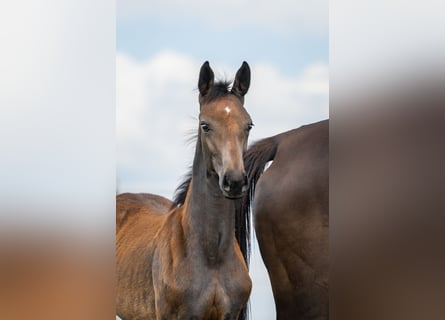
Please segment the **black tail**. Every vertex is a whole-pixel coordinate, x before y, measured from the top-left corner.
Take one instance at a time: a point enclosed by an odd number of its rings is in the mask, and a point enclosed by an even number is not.
[[[236,202],[236,237],[247,265],[249,267],[251,246],[250,241],[251,230],[250,221],[250,207],[253,200],[256,184],[264,170],[266,163],[274,159],[278,145],[276,136],[261,140],[252,145],[247,151],[244,156],[244,163],[249,182],[249,187],[247,193],[243,198]],[[238,320],[246,320],[248,317],[248,304],[239,315]]]

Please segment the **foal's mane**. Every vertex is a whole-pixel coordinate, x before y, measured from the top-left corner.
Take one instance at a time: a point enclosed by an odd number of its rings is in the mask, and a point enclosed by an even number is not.
[[[172,209],[176,207],[178,207],[184,204],[189,187],[191,183],[192,177],[192,169],[190,169],[188,173],[184,176],[184,179],[178,187],[176,188],[175,193],[173,199]]]

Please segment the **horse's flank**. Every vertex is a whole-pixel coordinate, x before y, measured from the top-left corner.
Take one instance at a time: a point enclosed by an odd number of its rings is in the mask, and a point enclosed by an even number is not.
[[[261,140],[250,147],[245,156],[245,164],[250,183],[249,193],[238,207],[239,218],[248,220],[250,205],[253,204],[253,218],[262,256],[270,276],[277,312],[277,319],[328,319],[328,201],[329,169],[328,152],[329,148],[328,135],[328,121],[322,121]],[[270,167],[263,173],[265,163],[274,160]]]

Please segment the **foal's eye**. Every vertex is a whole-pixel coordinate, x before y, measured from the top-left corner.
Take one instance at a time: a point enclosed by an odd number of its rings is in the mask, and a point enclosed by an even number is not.
[[[204,132],[208,132],[210,131],[210,127],[207,123],[203,122],[201,122],[200,125],[202,129]]]
[[[247,125],[247,129],[245,130],[249,131],[253,128],[254,124],[252,123],[251,123]]]

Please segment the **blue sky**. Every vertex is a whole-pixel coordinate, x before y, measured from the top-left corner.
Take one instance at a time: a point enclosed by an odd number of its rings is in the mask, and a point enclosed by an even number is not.
[[[152,136],[163,137],[172,148],[178,147],[190,154],[191,150],[185,150],[183,144],[175,141],[194,126],[192,122],[183,122],[197,115],[196,85],[199,68],[204,61],[209,60],[217,77],[230,79],[244,60],[248,62],[252,70],[251,88],[246,98],[246,105],[256,125],[251,141],[328,117],[328,1],[308,1],[277,0],[272,3],[268,1],[236,0],[215,1],[193,0],[146,1],[140,0],[117,0],[116,44],[117,50],[117,98],[118,174],[119,190],[132,191],[160,186],[158,176],[162,176],[162,193],[170,198],[174,188],[166,186],[178,184],[178,179],[164,177],[169,173],[180,175],[180,171],[158,170],[153,174],[146,167],[155,167],[159,164],[168,164],[184,169],[187,165],[175,165],[170,153],[160,149],[154,154],[146,151],[155,148]],[[150,125],[150,120],[166,118],[168,114],[178,117],[168,121],[181,122],[181,126],[175,128],[177,136],[165,131],[160,124]]]
[[[328,62],[328,34],[308,34],[291,32],[287,33],[278,33],[271,30],[258,30],[251,26],[244,26],[238,30],[226,29],[210,26],[203,21],[185,20],[173,23],[156,16],[125,18],[118,19],[117,38],[117,51],[125,52],[138,60],[143,60],[155,54],[162,49],[167,49],[180,52],[192,56],[201,61],[211,58],[212,62],[234,65],[239,64],[240,60],[244,59],[252,63],[264,61],[273,61],[280,71],[286,74],[294,74],[300,71],[305,66],[314,62]]]
[[[144,1],[140,0],[117,0],[116,110],[117,150],[117,187],[119,192],[146,192],[158,194],[171,198],[175,189],[188,169],[193,157],[193,143],[187,144],[187,137],[197,129],[198,101],[197,84],[199,69],[204,61],[209,60],[217,78],[233,79],[234,74],[244,60],[251,66],[252,77],[250,89],[246,96],[245,105],[255,125],[250,136],[250,142],[313,122],[328,118],[329,73],[328,68],[328,1],[310,1],[280,0],[270,1],[238,0],[213,1],[195,0]],[[251,269],[253,288],[251,296],[252,318],[256,320],[274,319],[275,315],[274,304],[268,277],[259,255],[257,246],[254,242]]]

